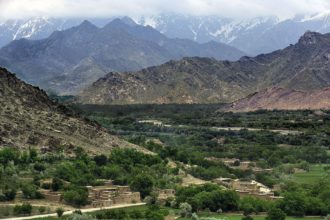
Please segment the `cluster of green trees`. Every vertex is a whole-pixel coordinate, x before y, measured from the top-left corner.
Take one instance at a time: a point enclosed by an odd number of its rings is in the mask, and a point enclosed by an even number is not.
[[[96,219],[129,219],[127,220],[133,219],[131,220],[138,219],[159,220],[163,220],[165,216],[169,214],[168,210],[160,208],[160,207],[156,205],[152,205],[147,208],[136,208],[129,210],[122,209],[112,210],[101,211],[96,213],[95,215]]]
[[[290,183],[286,185],[286,190],[283,194],[283,199],[273,201],[269,201],[253,197],[241,197],[235,192],[221,189],[218,185],[207,184],[202,186],[194,186],[179,188],[176,193],[175,201],[169,201],[166,205],[173,207],[179,208],[181,204],[186,203],[191,206],[191,213],[208,210],[214,212],[227,212],[242,211],[246,217],[252,214],[258,214],[261,212],[268,212],[270,216],[266,219],[273,220],[284,219],[286,215],[291,216],[302,217],[306,215],[321,216],[327,216],[330,212],[330,202],[329,180],[325,180],[313,185],[312,185],[304,189],[302,185]]]
[[[27,199],[39,199],[44,198],[40,192],[40,188],[49,189],[53,191],[61,191],[65,202],[78,207],[88,204],[88,192],[86,188],[87,185],[99,185],[103,182],[99,179],[111,179],[115,184],[124,185],[129,185],[132,190],[140,192],[143,198],[149,195],[155,187],[160,188],[172,188],[182,180],[177,175],[178,169],[168,167],[167,162],[156,155],[147,155],[132,149],[114,149],[108,156],[104,155],[89,156],[81,150],[77,150],[77,157],[66,158],[62,157],[48,157],[43,155],[39,155],[34,149],[20,152],[11,148],[4,148],[0,150],[0,201],[10,201],[14,199],[18,190],[22,190],[23,196]],[[43,183],[42,179],[52,179],[51,183]],[[24,179],[32,179],[31,182]]]
[[[193,211],[195,212],[203,210],[208,209],[213,212],[219,211],[220,210],[225,212],[232,211],[237,211],[239,208],[239,196],[236,192],[228,190],[222,190],[219,186],[211,184],[207,184],[202,186],[195,186],[179,188],[176,193],[176,200],[177,204],[185,203],[185,202],[191,205]]]
[[[325,179],[313,184],[309,185],[303,184],[299,184],[291,182],[286,184],[284,188],[284,192],[283,193],[284,199],[280,201],[276,206],[281,209],[288,215],[294,216],[315,215],[325,215],[330,214],[330,179]]]
[[[17,191],[20,189],[22,192],[24,197],[28,199],[39,199],[43,196],[38,192],[37,187],[33,183],[19,179],[19,173],[27,169],[36,176],[40,171],[40,166],[33,166],[29,167],[29,165],[35,165],[38,163],[39,159],[37,151],[34,149],[30,149],[27,151],[20,151],[10,148],[4,148],[0,150],[0,201],[10,201],[15,199]]]
[[[61,162],[56,166],[54,176],[62,179],[78,186],[95,185],[101,184],[98,179],[111,179],[115,184],[122,185],[129,185],[132,189],[140,192],[143,198],[150,194],[150,193],[154,187],[161,188],[173,188],[176,183],[180,182],[180,178],[176,177],[177,169],[167,167],[167,161],[162,159],[156,155],[145,154],[132,149],[114,149],[109,156],[103,155],[98,155],[92,158],[86,155],[82,157],[71,160]]]

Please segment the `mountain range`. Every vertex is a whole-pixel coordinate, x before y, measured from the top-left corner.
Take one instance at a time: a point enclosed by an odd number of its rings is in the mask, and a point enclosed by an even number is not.
[[[232,62],[228,61],[220,61],[208,58],[185,58],[179,61],[171,61],[159,66],[147,68],[137,72],[111,73],[98,80],[80,94],[79,101],[83,103],[98,104],[127,104],[150,103],[204,103],[231,102],[245,97],[249,94],[261,91],[267,88],[277,87],[294,89],[304,91],[311,91],[328,87],[330,86],[330,34],[322,34],[314,32],[306,32],[297,43],[282,50],[278,50],[268,54],[262,54],[255,57],[242,57],[240,60]]]
[[[173,59],[179,59],[186,56],[193,56],[212,57],[223,60],[238,60],[244,53],[230,46],[212,41],[207,43],[201,44],[195,42],[191,40],[177,39],[170,39],[149,26],[142,26],[138,25],[132,20],[128,18],[123,19],[116,19],[107,24],[103,28],[99,28],[88,21],[84,21],[80,25],[61,31],[56,31],[47,38],[40,40],[32,40],[22,39],[13,41],[0,50],[0,65],[5,67],[18,74],[19,77],[32,84],[62,94],[75,94],[87,85],[102,77],[107,73],[111,71],[132,71],[141,69],[150,66],[158,65]]]
[[[274,16],[258,17],[243,19],[232,19],[215,16],[194,16],[172,15],[165,14],[156,16],[143,17],[139,19],[139,24],[150,25],[164,34],[170,37],[174,37],[192,39],[198,42],[206,42],[212,40],[225,43],[235,47],[251,55],[257,55],[263,53],[267,53],[284,48],[294,43],[308,30],[322,33],[326,33],[330,32],[330,12],[323,12],[318,14],[306,15],[297,15],[291,18],[284,19],[280,19]]]
[[[135,17],[134,21],[141,25],[153,27],[166,36],[170,38],[190,39],[200,43],[215,41],[224,43],[240,49],[250,55],[257,55],[261,53],[268,53],[278,49],[282,49],[296,42],[303,33],[308,30],[323,33],[330,32],[330,12],[323,12],[318,14],[306,15],[298,15],[291,18],[283,19],[274,16],[258,17],[242,19],[235,19],[218,16],[186,16],[178,14],[162,14],[155,16],[145,16]],[[23,20],[10,20],[0,23],[0,47],[10,42],[21,38],[34,39],[39,39],[48,37],[54,31],[67,29],[80,23],[85,19],[56,18],[37,17]],[[115,18],[111,17],[107,19],[99,19],[101,18],[90,19],[92,23],[99,27],[102,27]]]
[[[11,19],[0,22],[0,48],[4,46],[14,40],[18,40],[23,38],[32,40],[36,40],[46,38],[50,36],[54,31],[61,31],[78,25],[83,22],[84,19],[74,18],[66,19],[68,18],[62,18],[40,17],[34,17],[27,19]],[[96,18],[94,19],[90,19],[92,23],[100,27],[114,19],[106,19]]]
[[[129,147],[138,148],[138,147],[120,139],[115,136],[109,135],[106,130],[94,122],[83,118],[64,106],[57,103],[51,100],[44,91],[25,83],[4,68],[0,68],[0,145],[5,146],[26,149],[30,147],[46,148],[51,151],[63,150],[70,153],[78,147],[82,147],[88,152],[93,153],[108,152],[112,149],[118,147]]]

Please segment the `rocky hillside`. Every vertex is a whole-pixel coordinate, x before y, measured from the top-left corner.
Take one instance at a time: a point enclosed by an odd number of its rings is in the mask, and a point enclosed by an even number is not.
[[[278,87],[295,89],[303,91],[307,91],[324,88],[330,86],[330,34],[323,35],[315,32],[306,32],[299,40],[299,42],[284,49],[268,54],[263,54],[256,57],[243,57],[238,61],[234,62],[224,61],[218,61],[214,59],[204,58],[186,58],[179,61],[172,61],[160,66],[148,68],[138,72],[120,73],[111,73],[97,81],[83,92],[80,96],[80,101],[84,103],[109,104],[114,103],[119,104],[130,103],[204,103],[231,102],[244,97],[250,94],[267,88]]]
[[[185,56],[196,56],[213,57],[219,59],[238,60],[244,53],[232,47],[219,43],[213,42],[202,44],[197,43],[191,40],[169,39],[151,27],[138,26],[134,21],[127,19],[116,19],[107,24],[103,28],[99,28],[88,21],[85,21],[78,26],[62,31],[56,31],[48,38],[41,40],[31,40],[23,39],[14,41],[0,50],[0,64],[8,69],[17,73],[19,77],[31,84],[40,86],[42,88],[54,91],[61,94],[75,94],[87,85],[95,81],[110,71],[135,71],[150,66],[162,64],[172,59],[179,59]]]
[[[277,88],[271,88],[250,95],[247,97],[234,102],[225,107],[224,110],[228,111],[239,112],[254,111],[262,109],[268,110],[272,110],[276,109],[281,110],[298,110],[309,109],[313,110],[324,109],[330,109],[330,88],[327,88],[310,92],[306,92],[289,89]]]
[[[115,147],[135,147],[128,143],[108,134],[105,130],[95,123],[79,117],[65,107],[54,102],[49,99],[45,92],[36,87],[27,84],[20,80],[13,74],[9,73],[6,69],[0,68],[0,146],[7,146],[20,148],[37,147],[47,146],[51,150],[55,150],[62,147],[67,151],[72,151],[77,147],[82,147],[88,152],[107,152]]]
[[[248,92],[249,82],[244,80],[247,76],[232,76],[224,70],[225,64],[209,58],[185,58],[180,61],[171,61],[163,65],[155,67],[151,67],[135,73],[117,73],[113,72],[98,80],[80,94],[78,102],[94,104],[128,104],[151,103],[157,104],[168,103],[210,103],[234,100],[240,97],[244,96],[245,92]],[[232,83],[234,81],[238,83]]]

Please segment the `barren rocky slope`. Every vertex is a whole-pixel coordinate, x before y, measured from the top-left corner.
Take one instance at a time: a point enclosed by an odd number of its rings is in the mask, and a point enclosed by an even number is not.
[[[88,88],[81,93],[79,101],[84,103],[103,104],[125,104],[148,103],[218,103],[231,102],[247,96],[247,95],[267,88],[278,87],[295,89],[303,91],[309,91],[324,88],[330,86],[330,34],[323,35],[315,32],[306,32],[299,40],[299,42],[284,49],[268,54],[264,54],[254,57],[243,57],[238,61],[234,62],[224,61],[218,61],[214,59],[204,58],[185,58],[179,61],[171,61],[159,66],[148,68],[137,72],[119,73],[111,73],[95,82]]]
[[[37,147],[47,146],[51,150],[55,150],[61,148],[68,151],[72,151],[77,147],[82,147],[88,152],[96,153],[97,152],[107,152],[115,147],[136,147],[114,136],[109,135],[104,129],[95,123],[82,118],[77,115],[65,107],[50,100],[45,92],[36,87],[27,84],[20,80],[13,74],[8,72],[6,69],[0,68],[0,146],[7,146],[20,148]]]

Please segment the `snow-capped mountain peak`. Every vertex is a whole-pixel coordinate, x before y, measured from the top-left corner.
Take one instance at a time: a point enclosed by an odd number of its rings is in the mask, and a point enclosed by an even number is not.
[[[171,38],[190,39],[202,43],[212,41],[216,41],[228,44],[246,52],[251,55],[262,53],[270,52],[274,50],[283,48],[298,41],[299,37],[308,30],[315,31],[323,33],[330,32],[330,11],[326,11],[321,13],[310,15],[300,15],[285,20],[281,20],[276,17],[259,17],[247,19],[236,19],[226,18],[219,16],[193,16],[174,14],[163,14],[151,16],[136,17],[132,19],[138,24],[154,28]],[[38,17],[25,20],[10,20],[0,23],[0,47],[1,47],[13,40],[22,38],[35,39],[45,38],[55,31],[66,29],[81,23],[84,19],[59,19],[43,17]],[[114,18],[107,19],[90,19],[91,22],[100,27]]]

